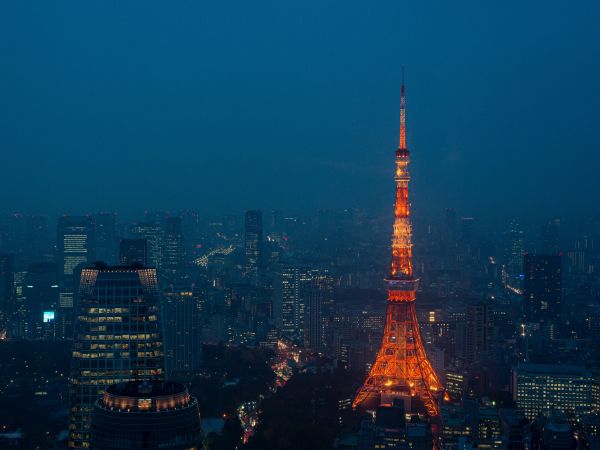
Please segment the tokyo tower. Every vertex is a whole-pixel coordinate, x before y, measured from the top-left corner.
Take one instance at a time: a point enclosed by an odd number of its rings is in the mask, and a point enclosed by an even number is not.
[[[408,168],[409,162],[409,152],[406,145],[405,108],[405,89],[403,80],[401,90],[400,131],[400,142],[395,154],[396,167],[395,178],[396,185],[395,218],[393,228],[391,272],[385,281],[388,292],[386,318],[382,342],[375,361],[364,383],[354,399],[353,408],[375,401],[379,404],[387,397],[403,396],[418,397],[423,403],[429,415],[434,417],[439,415],[438,399],[444,390],[428,359],[422,343],[415,308],[415,294],[418,284],[418,279],[414,278],[412,264],[412,232],[410,218],[410,205],[408,197],[408,186],[410,179]]]

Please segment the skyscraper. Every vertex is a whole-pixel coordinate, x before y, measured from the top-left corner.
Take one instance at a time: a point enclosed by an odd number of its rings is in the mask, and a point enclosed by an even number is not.
[[[258,210],[250,210],[245,213],[245,234],[246,272],[247,277],[253,282],[257,282],[262,265],[263,228],[262,221],[262,212]]]
[[[538,255],[526,254],[524,257],[524,319],[526,323],[556,323],[561,310],[562,282],[561,255]]]
[[[305,302],[304,339],[304,347],[310,349],[311,351],[318,352],[323,350],[323,331],[324,326],[323,322],[324,296],[324,292],[320,288],[318,279],[305,284],[302,296]]]
[[[11,254],[2,254],[0,257],[0,333],[5,334],[10,320],[14,311],[15,307],[14,276],[15,267],[14,266],[14,256]]]
[[[59,330],[59,335],[64,338],[72,338],[72,310],[74,303],[74,298],[78,283],[78,269],[95,260],[95,226],[93,218],[88,216],[62,216],[58,218],[57,237],[57,246],[59,270],[59,283],[60,287],[59,300],[60,319]]]
[[[73,276],[77,266],[95,261],[95,228],[93,218],[86,216],[62,216],[58,218],[57,237],[57,245],[60,281],[62,282],[63,286],[72,288],[74,284]]]
[[[131,233],[135,238],[147,240],[147,259],[149,267],[159,268],[161,267],[163,258],[163,240],[162,229],[158,223],[148,222],[141,222],[134,225],[131,229]]]
[[[163,375],[163,346],[158,317],[158,299],[156,270],[136,267],[97,265],[93,268],[82,269],[71,372],[70,397],[71,424],[69,441],[71,447],[80,448],[89,446],[90,415],[94,404],[107,386],[124,381],[161,379]]]
[[[468,364],[478,361],[482,361],[489,357],[491,348],[493,331],[491,307],[489,303],[485,300],[476,300],[467,302],[465,310],[465,324],[457,330],[457,338],[461,338],[457,346],[457,354],[465,360]]]
[[[408,185],[410,178],[408,168],[410,157],[406,144],[404,82],[401,89],[400,137],[399,146],[395,154],[396,164],[395,180],[396,186],[395,218],[393,228],[391,271],[386,280],[388,295],[386,318],[382,343],[376,359],[363,385],[360,389],[353,403],[353,407],[358,407],[368,400],[383,401],[385,397],[417,396],[423,403],[430,416],[439,416],[438,396],[441,392],[442,386],[428,359],[423,346],[416,314],[415,302],[418,279],[413,277],[412,256],[412,230],[410,218],[410,204],[408,198]]]
[[[281,331],[287,337],[299,342],[303,341],[305,325],[305,317],[307,298],[310,291],[309,286],[312,282],[316,282],[318,274],[317,270],[307,267],[286,266],[282,266],[277,289],[277,313]]]
[[[116,264],[117,252],[116,223],[116,213],[100,213],[95,215],[96,258],[98,261],[102,261],[108,264]]]
[[[28,325],[28,334],[30,338],[54,339],[54,326],[57,319],[58,311],[59,289],[57,271],[57,266],[53,263],[32,263],[28,265],[24,286],[24,294],[28,315],[27,319]]]
[[[328,336],[329,326],[329,320],[333,318],[334,313],[333,292],[333,277],[325,270],[299,268],[296,272],[298,276],[295,280],[297,290],[291,291],[294,295],[290,300],[294,300],[294,309],[299,319],[297,327],[303,327],[303,341],[304,347],[314,352],[320,352],[324,350]]]
[[[182,222],[180,217],[168,217],[166,223],[163,252],[163,262],[162,266],[163,272],[168,279],[172,281],[178,276],[182,275],[182,273],[184,266],[184,244],[182,232]]]
[[[161,292],[161,320],[163,325],[166,369],[166,373],[169,378],[173,372],[193,372],[199,369],[202,359],[202,351],[201,304],[201,292],[193,285],[171,285]]]
[[[540,230],[540,237],[539,252],[537,253],[544,254],[554,254],[559,252],[560,224],[561,222],[559,218],[554,218],[542,226]]]
[[[129,265],[138,264],[142,266],[148,266],[147,249],[147,239],[121,239],[119,246],[119,261],[120,265],[128,266]]]

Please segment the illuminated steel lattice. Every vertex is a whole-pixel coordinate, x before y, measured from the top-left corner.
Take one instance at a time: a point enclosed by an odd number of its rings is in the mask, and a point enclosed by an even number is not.
[[[440,415],[438,403],[443,390],[442,386],[428,359],[422,343],[415,308],[415,296],[418,280],[413,277],[412,260],[412,231],[410,221],[410,204],[408,198],[408,184],[410,177],[408,169],[409,153],[406,147],[405,129],[405,97],[403,83],[401,94],[400,143],[396,155],[396,198],[392,245],[392,259],[390,275],[386,280],[388,291],[388,300],[384,333],[380,350],[367,378],[354,399],[353,408],[359,407],[370,400],[382,400],[384,395],[405,395],[416,396],[422,401],[430,416]]]

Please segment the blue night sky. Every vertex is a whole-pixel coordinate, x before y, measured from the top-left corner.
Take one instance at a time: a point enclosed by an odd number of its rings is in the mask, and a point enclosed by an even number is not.
[[[387,212],[393,201],[393,155],[397,144],[401,66],[406,65],[408,142],[412,155],[412,198],[415,209],[432,213],[451,205],[464,214],[493,217],[575,215],[599,212],[600,25],[600,2],[506,1],[502,2],[378,1],[173,1],[18,1],[0,5],[0,164],[1,211],[40,213],[115,211],[128,217],[147,209],[193,208],[224,212],[258,207],[297,211],[354,206]]]

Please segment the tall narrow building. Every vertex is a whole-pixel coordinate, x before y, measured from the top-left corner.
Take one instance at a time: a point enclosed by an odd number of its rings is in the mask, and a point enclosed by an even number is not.
[[[72,329],[74,298],[78,287],[79,277],[79,270],[85,265],[95,261],[95,223],[92,216],[62,216],[58,218],[57,237],[57,247],[59,270],[59,294],[58,333],[61,338],[72,338]]]
[[[403,82],[401,92],[400,138],[399,146],[395,154],[396,164],[395,180],[396,184],[396,197],[394,215],[391,270],[386,282],[388,293],[386,319],[381,346],[370,372],[354,400],[353,404],[355,408],[367,403],[387,403],[395,398],[411,398],[416,396],[421,400],[430,416],[439,416],[439,395],[442,391],[442,386],[438,377],[434,371],[423,346],[416,314],[415,302],[418,280],[413,276],[412,257],[412,231],[410,217],[410,203],[408,197],[408,186],[410,179],[408,168],[410,155],[406,145],[405,110],[405,90]]]
[[[116,236],[116,213],[100,213],[95,215],[96,258],[98,260],[110,264],[117,264],[117,248],[118,242]]]
[[[283,266],[278,280],[276,297],[277,305],[277,317],[281,331],[287,338],[294,340],[300,343],[303,339],[306,303],[304,296],[308,293],[306,287],[314,280],[317,271],[308,267]]]
[[[131,229],[131,234],[138,239],[145,239],[147,242],[147,259],[149,267],[160,268],[162,264],[163,254],[163,235],[161,227],[158,223],[150,222],[141,222],[134,225]]]
[[[163,346],[158,315],[158,295],[156,269],[97,264],[94,268],[82,269],[71,371],[71,382],[69,392],[71,412],[69,446],[73,448],[89,448],[90,415],[95,403],[108,385],[134,380],[149,381],[163,378]]]
[[[15,310],[15,300],[14,277],[15,268],[14,265],[14,255],[10,254],[1,254],[0,257],[0,334],[5,334],[8,328],[9,322]]]
[[[526,323],[555,324],[560,314],[562,290],[562,282],[561,255],[557,254],[551,255],[538,255],[526,254],[524,257],[524,320]]]
[[[257,282],[262,263],[263,232],[262,215],[262,211],[256,210],[250,210],[245,213],[245,235],[246,272],[247,277],[253,282]]]
[[[93,218],[86,216],[62,216],[58,218],[57,237],[57,245],[59,268],[59,275],[61,283],[66,287],[72,288],[78,282],[74,278],[75,271],[78,266],[93,262],[96,258],[95,249],[95,226]]]
[[[200,290],[194,285],[184,285],[172,284],[161,292],[161,318],[163,329],[166,371],[168,377],[177,372],[194,372],[199,370],[202,359],[202,335],[201,312],[202,301]]]
[[[26,305],[28,329],[28,337],[35,339],[54,339],[54,327],[56,318],[58,306],[59,293],[59,289],[57,277],[57,269],[55,263],[31,263],[28,266],[24,281],[23,293]]]
[[[121,239],[119,246],[119,263],[126,266],[131,265],[138,264],[142,266],[148,266],[147,249],[147,239]]]
[[[163,257],[163,262],[162,267],[164,275],[171,281],[181,275],[184,267],[184,242],[182,232],[182,221],[180,217],[168,217],[166,221],[166,226],[164,238]]]

